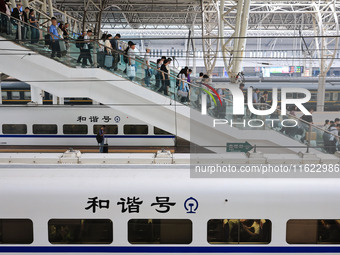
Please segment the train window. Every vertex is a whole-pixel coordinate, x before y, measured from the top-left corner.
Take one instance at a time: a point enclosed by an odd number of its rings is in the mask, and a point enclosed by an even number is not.
[[[50,125],[46,124],[34,124],[33,127],[33,134],[57,134],[57,125],[53,124]]]
[[[293,99],[293,93],[287,93],[286,96],[287,99]]]
[[[325,93],[325,101],[330,101],[330,97],[331,93]]]
[[[332,101],[337,101],[339,97],[338,96],[339,93],[337,92],[333,92],[332,95]]]
[[[33,241],[33,223],[31,220],[27,219],[0,219],[0,244],[31,244]]]
[[[27,134],[27,126],[24,124],[3,124],[2,126],[2,130],[3,134]]]
[[[63,133],[66,134],[87,134],[88,132],[88,126],[86,125],[63,125]]]
[[[128,241],[132,244],[190,244],[192,241],[192,222],[187,219],[133,219],[128,221]]]
[[[321,220],[313,220],[307,219],[309,220],[289,220],[287,223],[286,241],[290,244],[340,244],[340,220],[329,219]]]
[[[7,92],[6,91],[2,91],[1,95],[2,93],[2,100],[7,100],[8,98]]]
[[[105,125],[105,133],[108,134],[118,134],[118,125]],[[102,125],[94,125],[93,128],[93,133],[96,134],[98,133],[100,128],[101,128]]]
[[[49,242],[53,244],[111,244],[113,240],[113,224],[111,220],[107,219],[51,219],[48,223],[48,230]]]
[[[12,91],[11,94],[11,99],[14,100],[20,100],[20,92],[18,91]]]
[[[311,93],[311,101],[316,101],[317,99],[317,93]]]
[[[304,98],[307,96],[303,93],[297,93],[297,98]]]
[[[164,130],[157,127],[154,127],[154,134],[157,135],[170,135],[172,134]]]
[[[148,126],[146,125],[124,125],[124,134],[148,134]]]
[[[207,239],[210,244],[266,244],[270,243],[271,239],[271,221],[267,219],[212,219],[208,221]]]
[[[27,100],[31,100],[31,92],[29,91],[25,91],[24,94],[24,99]]]

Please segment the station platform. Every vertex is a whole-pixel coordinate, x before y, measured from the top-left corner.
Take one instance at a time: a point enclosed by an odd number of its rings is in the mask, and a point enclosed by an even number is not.
[[[336,152],[334,155],[321,153],[317,154],[312,153],[300,152],[296,154],[271,154],[258,152],[219,154],[209,154],[205,153],[195,154],[171,153],[171,151],[164,151],[160,150],[155,153],[110,153],[106,154],[102,153],[82,153],[79,151],[67,151],[63,153],[0,153],[0,165],[60,165],[64,164],[89,165],[109,165],[126,164],[130,165],[147,164],[165,164],[176,165],[205,164],[281,164],[340,164],[340,153]]]

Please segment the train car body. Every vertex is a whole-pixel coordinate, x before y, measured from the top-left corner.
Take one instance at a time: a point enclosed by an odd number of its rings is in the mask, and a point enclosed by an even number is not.
[[[147,124],[134,118],[105,106],[68,106],[64,105],[54,106],[32,106],[28,105],[24,106],[8,106],[2,105],[0,108],[0,145],[5,146],[35,145],[42,146],[97,146],[96,135],[99,129],[102,125],[106,126],[106,138],[110,146],[174,146],[175,142],[175,136],[165,131]]]
[[[264,91],[268,91],[268,100],[271,104],[272,96],[272,89],[277,88],[279,93],[278,94],[278,103],[281,103],[280,96],[280,88],[305,88],[311,92],[311,98],[309,102],[303,105],[307,108],[314,107],[312,108],[316,109],[316,105],[318,84],[317,82],[290,82],[292,83],[280,81],[280,82],[269,81],[265,82],[254,82],[250,81],[245,83],[245,89],[248,89],[251,85],[254,89],[259,87],[261,95]],[[335,82],[326,84],[325,100],[325,111],[340,111],[340,85]],[[219,79],[215,78],[214,83],[215,87],[230,82],[227,82],[222,78]],[[287,94],[287,98],[296,98],[305,97],[304,94],[295,93]]]
[[[63,166],[58,168],[51,166],[8,167],[0,165],[0,252],[6,254],[75,254],[195,254],[340,254],[340,236],[333,236],[333,241],[328,238],[335,233],[327,233],[327,228],[322,228],[320,221],[336,221],[340,220],[340,205],[337,201],[340,195],[340,179],[264,179],[200,179],[190,178],[189,166],[162,166],[140,165],[136,166],[79,167]],[[251,232],[264,233],[259,240],[252,236],[244,236],[246,227]],[[335,234],[340,230],[336,225]]]
[[[31,90],[30,85],[24,82],[18,81],[6,81],[1,83],[1,90],[2,104],[9,105],[16,104],[28,104],[31,100]],[[64,98],[64,104],[69,105],[85,105],[92,104],[92,100],[88,98]],[[43,104],[50,105],[52,104],[52,95],[45,91],[43,93]]]

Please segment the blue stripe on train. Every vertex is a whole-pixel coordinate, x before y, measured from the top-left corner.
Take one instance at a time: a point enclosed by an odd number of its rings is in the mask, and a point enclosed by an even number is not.
[[[89,138],[93,139],[96,138],[96,135],[0,135],[0,138],[4,137],[5,138]],[[175,136],[173,135],[106,135],[105,138],[175,138]]]
[[[241,246],[233,247],[230,246],[226,247],[200,247],[188,246],[184,247],[166,246],[151,247],[141,246],[130,246],[126,247],[122,246],[117,247],[113,246],[57,246],[38,247],[36,246],[0,246],[0,254],[5,252],[10,253],[340,253],[340,246],[335,247],[325,246],[312,247],[310,246],[301,246],[297,247],[291,246],[282,247],[266,246],[247,246],[239,247]]]

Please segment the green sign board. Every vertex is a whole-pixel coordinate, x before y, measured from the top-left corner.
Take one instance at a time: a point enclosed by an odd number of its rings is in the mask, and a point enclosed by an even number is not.
[[[253,146],[247,142],[243,143],[227,143],[226,147],[226,151],[229,152],[243,152],[245,153],[253,149]]]

